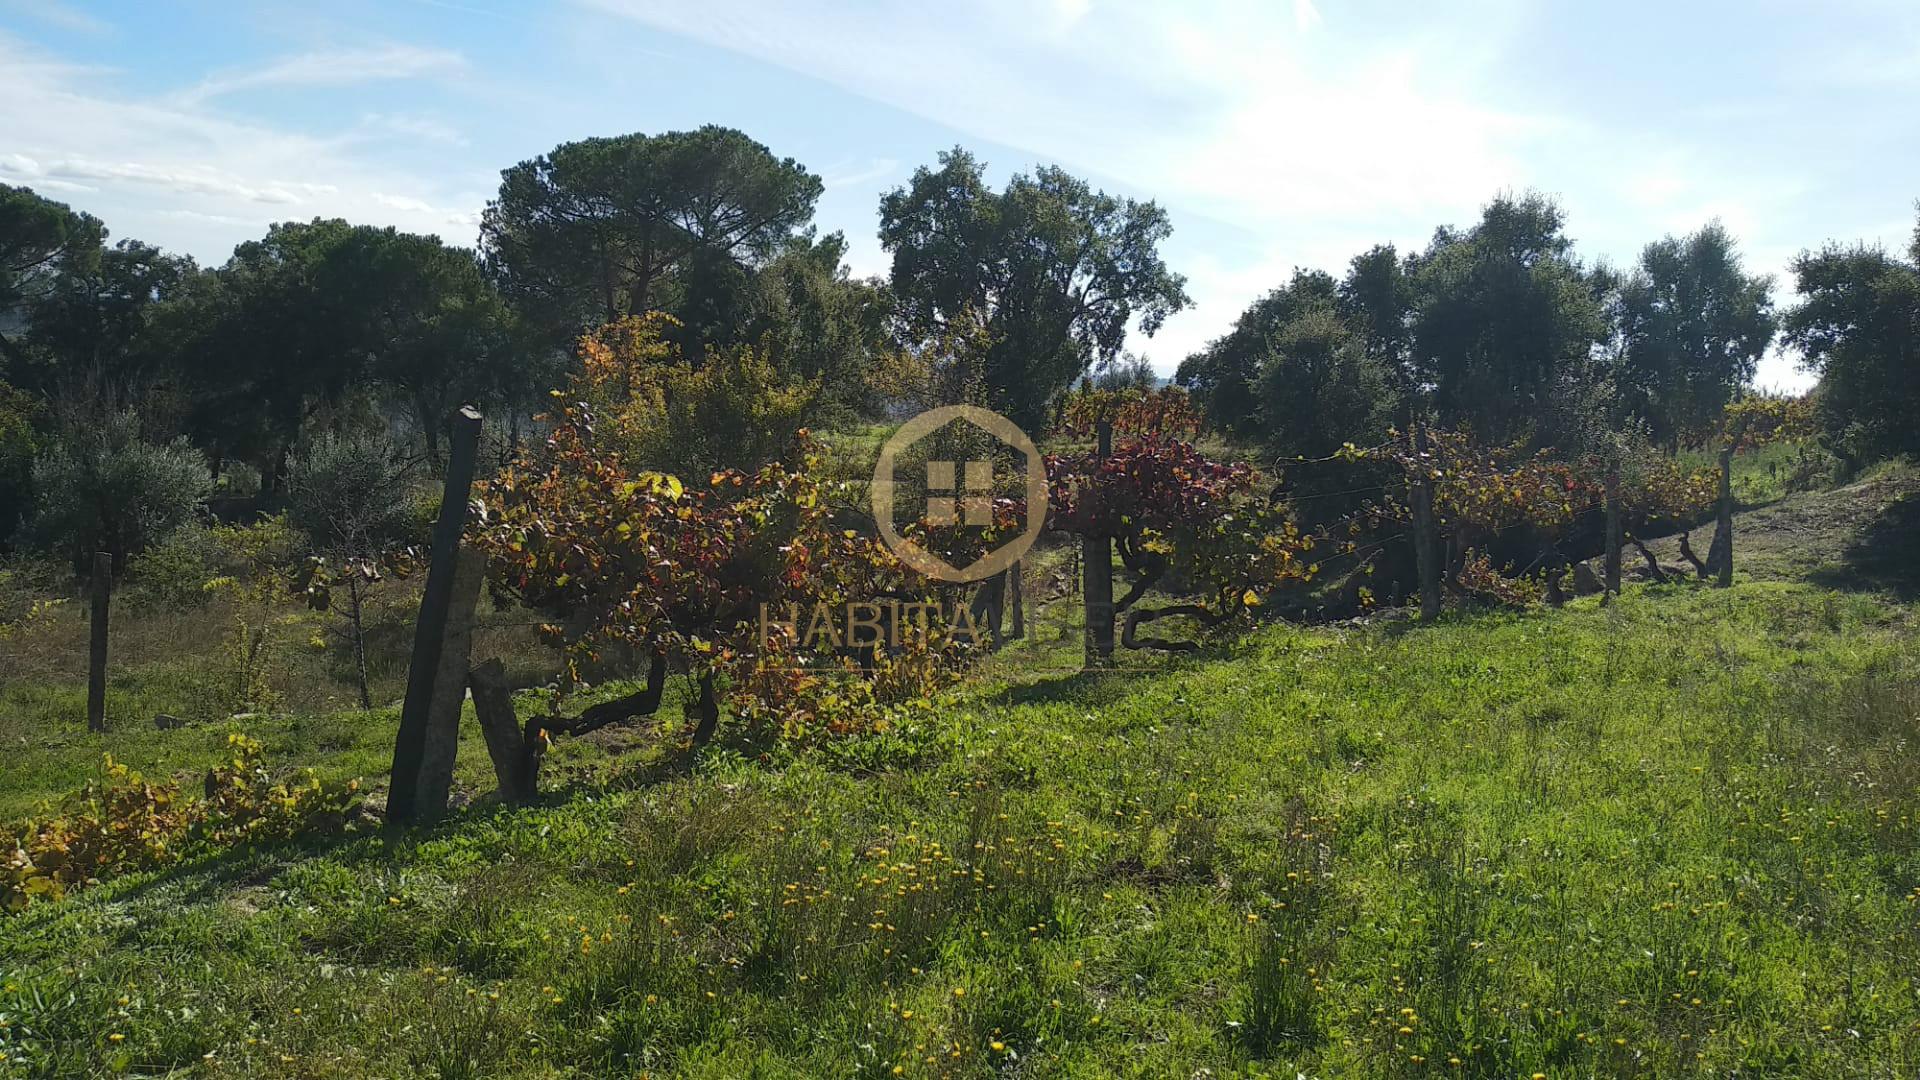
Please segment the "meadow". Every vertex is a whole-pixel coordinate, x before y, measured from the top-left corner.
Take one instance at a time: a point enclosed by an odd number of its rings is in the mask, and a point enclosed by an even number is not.
[[[1642,586],[1605,608],[1590,598],[1559,612],[1452,614],[1439,624],[1267,629],[1218,654],[1142,674],[972,681],[914,725],[801,753],[722,743],[690,761],[665,737],[583,755],[573,776],[536,809],[473,806],[433,830],[228,853],[110,882],[0,922],[0,1042],[8,1075],[403,1076],[1639,1076],[1718,1075],[1907,1076],[1920,1066],[1920,859],[1913,724],[1920,702],[1911,606],[1788,582],[1747,582],[1729,591]],[[284,719],[254,729],[283,753],[365,769],[395,723],[392,713]],[[114,744],[114,734],[66,743],[75,761]]]

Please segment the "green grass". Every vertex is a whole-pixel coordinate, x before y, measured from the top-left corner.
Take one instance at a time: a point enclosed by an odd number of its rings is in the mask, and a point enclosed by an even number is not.
[[[1801,490],[1824,485],[1833,480],[1835,462],[1815,446],[1797,443],[1774,443],[1739,453],[1733,458],[1730,485],[1736,502],[1743,507],[1757,507],[1777,502],[1795,489],[1792,485],[1798,475]],[[1682,452],[1676,460],[1688,469],[1717,469],[1717,456],[1710,450],[1696,449]]]
[[[747,757],[723,745],[686,767],[672,755],[581,770],[545,806],[515,812],[480,806],[417,836],[362,835],[310,848],[236,852],[110,883],[0,923],[0,1075],[413,1076],[1211,1076],[1913,1076],[1920,1068],[1919,666],[1912,657],[1914,609],[1873,597],[1757,582],[1726,591],[1641,589],[1609,608],[1450,617],[1435,626],[1264,630],[1221,655],[1154,674],[974,682],[928,725],[814,752]],[[309,735],[285,753],[376,767],[392,714],[361,717],[345,748]],[[173,733],[150,752],[192,758],[202,736]],[[82,760],[101,747],[78,739],[46,754]]]

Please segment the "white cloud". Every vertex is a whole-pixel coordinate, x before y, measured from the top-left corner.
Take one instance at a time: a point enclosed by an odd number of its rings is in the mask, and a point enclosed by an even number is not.
[[[378,204],[399,210],[423,213],[430,213],[434,211],[432,204],[417,198],[375,192],[371,197]]]
[[[1374,239],[1418,243],[1440,222],[1467,220],[1494,191],[1527,185],[1526,149],[1568,134],[1558,117],[1481,104],[1476,80],[1496,63],[1516,0],[1474,0],[1446,24],[1408,16],[1391,36],[1363,35],[1309,1],[1225,0],[1178,6],[1131,0],[1054,5],[1039,19],[1025,0],[889,8],[885,15],[818,1],[712,0],[692,6],[663,0],[577,0],[584,5],[793,70],[955,129],[1091,175],[1100,185],[1151,195],[1172,211],[1181,258],[1169,260],[1187,276],[1197,309],[1174,317],[1157,337],[1130,342],[1168,372],[1187,352],[1224,331],[1249,300],[1283,282],[1295,264],[1337,268]],[[1256,255],[1237,261],[1186,248],[1181,239],[1198,218],[1255,236]]]
[[[1057,27],[1062,29],[1069,28],[1086,16],[1092,10],[1092,0],[1053,0],[1053,6]]]
[[[175,97],[182,105],[193,105],[221,96],[267,87],[288,86],[344,86],[376,81],[454,74],[465,69],[465,60],[460,54],[446,50],[395,44],[372,48],[309,52],[280,59],[266,65],[209,77]]]
[[[472,243],[472,229],[449,220],[484,202],[484,196],[450,184],[445,176],[417,174],[354,152],[352,138],[314,136],[230,118],[179,97],[155,99],[105,93],[98,72],[55,61],[0,33],[0,148],[0,172],[38,189],[86,193],[75,205],[106,220],[116,236],[133,236],[213,262],[223,261],[235,243],[258,236],[266,221],[332,216],[442,235],[453,242]]]
[[[263,231],[271,224],[271,219],[241,217],[229,215],[205,213],[199,211],[183,209],[170,209],[157,212],[161,217],[234,226],[242,226]]]
[[[1382,207],[1428,210],[1482,198],[1515,172],[1509,144],[1553,131],[1547,119],[1475,105],[1469,92],[1473,68],[1487,48],[1413,25],[1388,48],[1340,40],[1310,0],[1281,6],[1259,0],[1223,0],[1197,7],[1132,2],[1052,9],[1074,17],[1072,34],[1056,33],[1057,20],[1035,19],[1023,0],[891,9],[883,19],[866,10],[825,3],[717,0],[691,6],[663,0],[580,0],[589,6],[789,68],[971,134],[1095,172],[1207,213],[1269,216]]]
[[[68,159],[52,162],[44,169],[46,176],[70,180],[121,181],[151,185],[184,193],[229,196],[253,202],[276,204],[296,204],[304,200],[295,189],[313,190],[311,186],[295,183],[270,182],[264,186],[249,185],[213,169],[197,167],[176,170],[135,162],[99,163],[81,159]]]

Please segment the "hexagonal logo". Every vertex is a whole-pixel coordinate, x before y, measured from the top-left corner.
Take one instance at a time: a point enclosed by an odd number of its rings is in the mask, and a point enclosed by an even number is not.
[[[949,582],[981,581],[1008,568],[1028,551],[1044,526],[1048,495],[1044,461],[1033,441],[1014,423],[989,409],[957,404],[921,412],[897,430],[883,445],[871,483],[871,501],[877,527],[885,543],[906,565],[927,576]],[[899,454],[954,421],[966,422],[1014,450],[1023,459],[1028,512],[1022,533],[964,567],[956,567],[914,541],[901,536],[894,522],[897,488],[895,466]],[[994,461],[985,459],[965,462],[928,460],[926,521],[934,525],[991,525]]]

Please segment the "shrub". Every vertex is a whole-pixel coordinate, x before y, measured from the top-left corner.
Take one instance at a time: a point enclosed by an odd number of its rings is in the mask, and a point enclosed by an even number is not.
[[[223,573],[218,564],[219,551],[211,530],[203,526],[188,525],[128,560],[127,584],[135,587],[132,599],[136,605],[162,610],[182,610],[202,607],[213,597],[206,584]]]
[[[874,538],[838,526],[832,508],[835,486],[821,482],[822,462],[806,430],[795,432],[789,453],[754,470],[728,469],[694,473],[688,481],[655,470],[660,458],[637,448],[656,433],[661,415],[675,415],[642,364],[669,356],[672,348],[659,339],[659,319],[624,319],[584,339],[581,370],[555,397],[558,405],[545,419],[552,432],[542,445],[527,448],[484,490],[470,534],[473,544],[488,555],[490,579],[497,589],[554,618],[548,633],[565,641],[569,684],[606,648],[647,658],[649,688],[594,707],[573,720],[531,720],[529,746],[546,733],[576,733],[658,709],[664,677],[670,668],[696,675],[700,685],[694,743],[707,742],[718,724],[720,682],[752,672],[761,654],[761,611],[911,594],[902,567]]]
[[[113,554],[116,572],[125,568],[127,559],[186,524],[205,501],[211,486],[205,461],[182,438],[162,446],[143,441],[138,419],[131,413],[119,413],[89,427],[71,429],[34,463],[31,479],[36,501],[29,535],[40,545],[71,557],[77,567],[95,550]]]
[[[629,316],[582,337],[579,348],[584,377],[572,389],[586,392],[586,403],[602,415],[607,440],[631,463],[693,479],[723,468],[753,469],[779,457],[803,426],[819,394],[818,382],[787,377],[759,350],[744,346],[713,350],[699,364],[681,354],[666,336],[677,323],[668,315]]]
[[[1074,395],[1065,408],[1069,433],[1080,434],[1107,425],[1123,434],[1104,457],[1097,450],[1047,456],[1049,492],[1048,527],[1078,536],[1111,539],[1134,582],[1114,603],[1115,614],[1124,618],[1121,643],[1130,648],[1191,649],[1192,643],[1136,636],[1137,627],[1162,618],[1189,618],[1210,633],[1242,621],[1282,589],[1307,586],[1321,570],[1311,555],[1322,538],[1302,531],[1286,506],[1262,494],[1265,485],[1250,464],[1211,459],[1185,438],[1200,429],[1201,420],[1183,389],[1167,388],[1157,391],[1093,391]],[[1147,609],[1134,606],[1156,587],[1194,594],[1194,601]]]
[[[293,463],[289,479],[291,522],[304,534],[314,553],[303,576],[310,606],[338,614],[337,634],[349,647],[361,708],[372,708],[365,630],[369,602],[387,570],[406,560],[405,542],[419,530],[411,481],[412,463],[404,459],[387,439],[369,436],[326,436]],[[336,589],[344,602],[334,604]]]
[[[359,799],[358,781],[328,785],[308,770],[286,780],[275,780],[265,767],[263,745],[242,733],[228,736],[232,757],[209,770],[203,799],[184,797],[177,783],[152,780],[107,756],[104,779],[91,782],[70,800],[67,812],[43,822],[29,822],[12,838],[11,851],[0,867],[0,909],[17,912],[35,900],[59,899],[74,889],[118,875],[168,864],[193,851],[251,842],[278,842],[308,833],[341,828]]]
[[[390,440],[372,435],[325,436],[316,440],[289,464],[288,486],[288,521],[319,551],[339,550],[358,554],[388,542],[408,538],[419,526],[413,507],[413,463],[403,458]]]
[[[824,737],[884,732],[899,725],[909,714],[930,709],[934,695],[958,682],[963,670],[961,650],[946,629],[935,624],[922,633],[911,629],[896,648],[875,650],[869,665],[861,669],[849,658],[842,667],[805,663],[793,648],[791,638],[783,636],[735,672],[728,702],[735,715],[752,727],[774,732],[792,742],[807,742]]]

